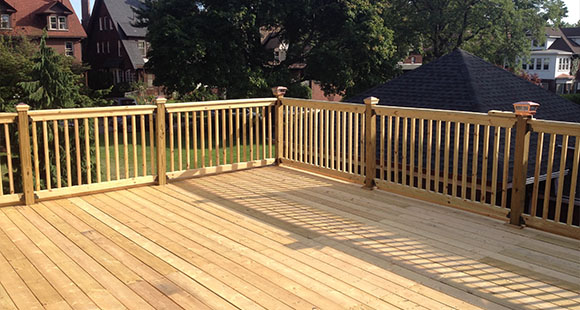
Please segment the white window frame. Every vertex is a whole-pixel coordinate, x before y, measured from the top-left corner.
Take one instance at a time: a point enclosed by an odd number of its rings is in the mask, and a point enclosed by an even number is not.
[[[65,44],[65,55],[68,56],[74,57],[74,43],[70,41],[66,41]],[[70,43],[70,49],[68,46]]]
[[[143,40],[139,40],[138,43],[138,48],[140,51],[141,55],[143,58],[147,58],[147,42]],[[142,48],[141,49],[141,44],[144,47]]]
[[[99,30],[102,31],[103,31],[103,18],[101,17],[99,17]]]
[[[59,16],[57,17],[58,23],[58,30],[68,30],[68,20],[66,16]]]
[[[51,30],[58,30],[58,17],[54,15],[52,15],[48,17],[48,29]]]
[[[97,54],[101,53],[100,52],[100,42],[96,42],[96,46]]]
[[[9,14],[4,13],[0,14],[0,29],[11,29],[11,15]],[[6,21],[5,19],[6,17]]]
[[[543,61],[543,70],[549,70],[550,64],[550,58],[544,58]]]
[[[538,58],[537,57],[536,62],[535,70],[542,70],[543,66],[542,65],[542,60],[544,59],[540,58]]]

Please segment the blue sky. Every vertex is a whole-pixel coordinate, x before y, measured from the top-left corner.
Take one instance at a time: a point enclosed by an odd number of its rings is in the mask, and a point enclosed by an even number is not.
[[[569,23],[576,23],[579,19],[580,21],[580,1],[578,0],[564,0],[568,8],[568,16],[564,21],[568,22]],[[79,17],[80,19],[81,9],[81,0],[71,0],[73,6],[75,11]],[[90,0],[91,4],[91,6],[94,2],[94,0]]]

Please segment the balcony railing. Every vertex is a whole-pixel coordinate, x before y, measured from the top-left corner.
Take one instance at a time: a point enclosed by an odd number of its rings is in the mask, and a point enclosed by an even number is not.
[[[152,183],[164,184],[169,180],[262,166],[277,163],[309,170],[422,200],[509,220],[514,225],[527,225],[580,239],[580,199],[576,199],[580,158],[580,124],[532,119],[509,112],[478,113],[380,106],[375,98],[365,99],[365,105],[296,99],[279,97],[273,98],[166,104],[163,98],[157,99],[157,105],[32,111],[25,105],[16,106],[18,113],[0,113],[0,137],[5,151],[0,156],[0,204],[31,204],[37,201]]]

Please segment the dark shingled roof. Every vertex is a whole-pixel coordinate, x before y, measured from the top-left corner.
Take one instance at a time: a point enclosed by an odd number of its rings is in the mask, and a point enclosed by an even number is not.
[[[453,52],[390,81],[386,83],[375,87],[344,101],[362,103],[364,98],[371,96],[379,98],[379,105],[383,105],[440,109],[479,112],[486,113],[491,110],[513,111],[513,103],[520,101],[532,101],[541,104],[536,116],[539,119],[544,119],[574,122],[580,122],[580,106],[529,82],[511,73],[465,51],[458,49]]]

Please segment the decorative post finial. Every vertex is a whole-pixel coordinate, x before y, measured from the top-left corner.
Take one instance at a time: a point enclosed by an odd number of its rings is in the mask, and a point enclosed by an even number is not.
[[[540,105],[536,103],[529,101],[521,101],[513,104],[514,108],[514,111],[516,115],[526,116],[533,117],[536,113]]]
[[[277,98],[281,98],[284,97],[284,96],[287,91],[287,87],[281,86],[276,86],[278,87],[273,87],[272,90],[273,95],[277,97]]]

